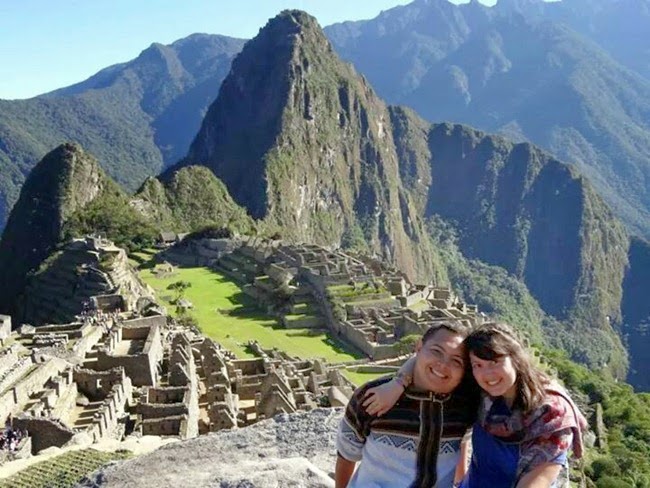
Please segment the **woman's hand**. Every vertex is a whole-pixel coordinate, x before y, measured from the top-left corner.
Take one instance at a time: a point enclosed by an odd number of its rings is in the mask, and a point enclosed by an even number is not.
[[[404,391],[404,387],[393,379],[393,380],[376,387],[371,388],[367,391],[362,404],[368,414],[375,416],[380,416],[384,414],[392,408],[398,400]]]

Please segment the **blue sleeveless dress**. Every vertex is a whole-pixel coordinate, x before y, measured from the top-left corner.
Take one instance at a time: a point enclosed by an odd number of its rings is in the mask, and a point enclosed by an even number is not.
[[[472,428],[472,457],[468,473],[461,484],[461,488],[513,488],[517,482],[517,475],[520,452],[520,443],[507,443],[497,437],[490,434],[477,422]],[[495,413],[508,414],[510,411],[504,402],[498,401],[493,405]],[[566,451],[553,461],[558,464],[565,464],[567,460]]]

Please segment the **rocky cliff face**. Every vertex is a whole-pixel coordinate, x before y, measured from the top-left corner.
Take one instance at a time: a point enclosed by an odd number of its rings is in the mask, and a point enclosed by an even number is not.
[[[350,66],[339,60],[314,19],[303,12],[287,11],[270,21],[237,57],[217,99],[210,109],[184,163],[205,164],[224,182],[235,201],[246,208],[252,216],[279,225],[285,238],[335,245],[354,240],[360,241],[370,250],[393,260],[408,274],[414,277],[419,269],[422,278],[431,277],[433,270],[424,232],[417,216],[415,202],[401,184],[397,152],[389,110],[362,77],[358,76]]]
[[[627,265],[628,236],[624,228],[590,186],[576,171],[529,144],[514,144],[500,137],[490,136],[459,125],[440,124],[432,128],[429,141],[432,156],[431,177],[426,212],[435,213],[458,223],[461,229],[461,247],[467,255],[504,268],[524,281],[546,312],[561,319],[568,318],[572,309],[579,304],[592,312],[591,320],[602,324],[608,315],[613,322],[620,323],[623,274]]]
[[[648,361],[648,350],[650,346],[650,302],[647,297],[650,286],[650,242],[633,237],[629,249],[629,261],[630,265],[626,272],[625,278],[623,282],[623,298],[622,305],[624,332],[627,346],[630,352],[631,360],[628,381],[642,391],[650,391],[650,365]]]
[[[460,249],[468,256],[503,268],[523,281],[546,313],[570,324],[579,339],[571,342],[584,342],[578,349],[584,349],[592,331],[600,336],[600,346],[614,351],[608,365],[620,375],[624,375],[626,367],[625,352],[614,326],[621,325],[622,282],[628,262],[627,253],[629,238],[621,222],[617,220],[588,182],[573,169],[527,143],[514,144],[500,137],[490,136],[459,125],[441,124],[432,126],[429,136],[429,145],[432,161],[426,214],[436,214],[456,223],[460,231]]]
[[[85,207],[98,197],[107,187],[108,181],[95,158],[83,151],[80,146],[73,144],[64,144],[46,155],[30,174],[24,186],[17,204],[12,212],[0,241],[0,289],[4,290],[0,296],[0,310],[10,311],[17,293],[22,290],[28,273],[48,257],[62,237],[64,224],[75,212]]]

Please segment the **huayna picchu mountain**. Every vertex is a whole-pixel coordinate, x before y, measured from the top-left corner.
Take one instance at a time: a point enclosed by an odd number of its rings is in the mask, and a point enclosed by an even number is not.
[[[337,57],[314,18],[301,11],[286,11],[270,21],[236,58],[216,100],[210,108],[185,160],[180,164],[202,164],[207,166],[223,181],[236,202],[245,207],[252,216],[281,227],[284,238],[334,245],[357,241],[392,260],[409,275],[414,276],[418,270],[433,276],[435,268],[423,225],[417,217],[415,202],[401,184],[397,151],[393,136],[389,110],[363,78]]]

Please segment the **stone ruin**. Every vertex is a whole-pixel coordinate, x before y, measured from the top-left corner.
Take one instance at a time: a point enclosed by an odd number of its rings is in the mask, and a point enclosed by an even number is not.
[[[420,284],[413,284],[400,272],[377,260],[363,256],[356,257],[339,250],[331,250],[315,245],[288,245],[276,240],[237,236],[232,239],[186,239],[182,245],[170,249],[165,255],[165,259],[182,264],[206,265],[230,277],[240,284],[244,292],[276,314],[285,328],[313,328],[326,330],[374,360],[396,357],[400,352],[398,345],[400,339],[411,334],[421,334],[430,326],[439,321],[454,320],[470,325],[484,319],[475,305],[464,304],[449,288]]]
[[[0,315],[0,417],[11,415],[14,427],[26,430],[33,454],[48,447],[150,434],[186,438],[220,430],[245,426],[278,414],[312,410],[321,406],[345,406],[354,386],[335,368],[320,361],[292,358],[280,351],[266,350],[254,341],[248,345],[255,357],[242,360],[196,331],[178,326],[155,306],[149,290],[130,275],[124,252],[101,239],[76,240],[68,247],[67,268],[59,262],[53,275],[31,289],[39,296],[51,294],[38,313],[42,318],[64,302],[67,313],[77,312],[71,322],[33,326],[23,324],[11,333],[11,319]],[[450,290],[429,285],[413,285],[400,273],[375,261],[312,245],[291,245],[254,238],[238,237],[231,239],[186,240],[164,251],[163,259],[171,263],[206,264],[238,281],[244,292],[275,313],[285,327],[322,328],[376,360],[396,356],[398,339],[410,334],[420,334],[436,321],[452,319],[470,323],[481,319],[474,307],[462,303]],[[86,279],[83,293],[56,295],[58,289],[71,286],[69,268],[80,264],[71,257],[91,256],[96,266],[89,274],[105,273],[102,286],[89,287]]]
[[[276,414],[315,409],[319,405],[344,405],[352,392],[352,385],[337,371],[319,361],[304,361],[250,344],[257,357],[250,359],[238,359],[230,352],[195,331],[176,326],[164,315],[143,316],[132,308],[133,298],[117,293],[104,293],[88,297],[79,307],[81,311],[72,322],[37,326],[26,324],[11,332],[11,318],[2,316],[0,343],[0,417],[5,418],[11,414],[13,427],[28,432],[20,452],[35,453],[52,446],[60,447],[72,443],[94,443],[106,438],[119,439],[129,435],[156,435],[189,438],[212,431],[245,426]]]
[[[145,296],[153,297],[153,291],[141,282],[131,268],[125,251],[108,240],[94,237],[72,240],[47,260],[39,271],[29,280],[26,288],[23,321],[35,325],[41,325],[55,323],[68,323],[81,313],[91,297],[96,297],[98,309],[109,307],[113,311],[135,310],[138,298]]]

